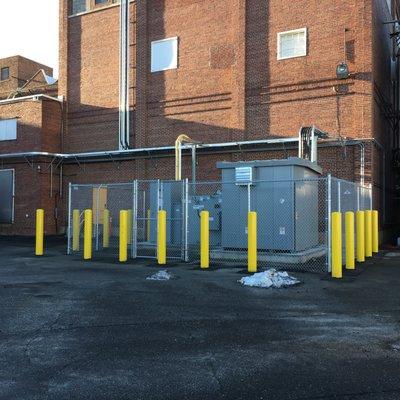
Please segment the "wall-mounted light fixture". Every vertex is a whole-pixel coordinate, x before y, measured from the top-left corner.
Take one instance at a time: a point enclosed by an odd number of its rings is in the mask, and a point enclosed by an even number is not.
[[[336,73],[337,79],[346,79],[348,78],[350,74],[349,72],[349,68],[346,62],[342,62],[338,64],[336,68]]]

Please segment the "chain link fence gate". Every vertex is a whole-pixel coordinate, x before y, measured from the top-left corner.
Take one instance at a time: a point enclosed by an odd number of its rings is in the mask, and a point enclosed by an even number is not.
[[[345,212],[372,209],[372,189],[356,183],[329,177],[294,180],[254,181],[250,184],[239,185],[235,182],[200,182],[151,180],[120,184],[84,185],[70,185],[68,240],[68,254],[80,254],[83,249],[83,213],[85,209],[93,209],[93,251],[98,255],[118,257],[119,235],[119,211],[128,209],[129,221],[129,242],[131,258],[157,259],[157,214],[160,209],[167,211],[167,259],[199,262],[200,234],[200,213],[204,210],[209,211],[210,257],[211,263],[217,266],[230,265],[247,265],[247,216],[249,211],[257,212],[258,265],[262,268],[272,267],[280,269],[320,272],[330,272],[331,252],[331,212],[341,211],[344,219]]]
[[[167,210],[167,258],[171,260],[187,260],[186,238],[187,224],[186,212],[187,196],[185,181],[166,181],[155,180],[151,181],[135,181],[131,183],[87,185],[77,184],[70,184],[69,190],[68,231],[68,254],[83,254],[83,234],[84,212],[87,208],[93,211],[93,229],[92,246],[94,254],[98,256],[117,258],[119,251],[119,214],[121,210],[128,210],[128,241],[130,258],[139,258],[157,259],[157,215],[159,210],[163,209]]]

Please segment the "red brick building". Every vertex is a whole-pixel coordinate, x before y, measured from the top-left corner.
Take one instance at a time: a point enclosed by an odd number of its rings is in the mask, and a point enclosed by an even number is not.
[[[58,93],[62,97],[65,114],[61,151],[66,157],[58,159],[54,173],[59,179],[59,195],[64,201],[67,183],[96,183],[174,177],[174,140],[183,133],[204,144],[198,151],[197,179],[219,179],[216,161],[281,158],[297,154],[295,139],[301,126],[315,125],[329,133],[329,139],[319,143],[319,162],[325,172],[341,178],[373,184],[375,206],[393,210],[398,143],[399,79],[396,38],[397,25],[388,22],[398,18],[398,1],[382,0],[323,0],[316,2],[305,0],[288,1],[284,0],[176,0],[130,1],[129,73],[130,150],[120,150],[118,130],[119,122],[119,76],[120,8],[117,0],[60,0],[60,71]],[[184,176],[191,176],[190,159],[188,153],[184,158]],[[337,68],[346,64],[344,75],[338,76]],[[64,222],[58,225],[59,232],[66,228]],[[287,143],[277,142],[276,138],[287,138]],[[53,155],[44,162],[51,162]],[[388,215],[385,223],[393,218]]]
[[[47,215],[46,223],[48,232],[53,233],[59,229],[56,212],[59,207],[58,174],[55,173],[55,161],[46,154],[61,152],[62,110],[62,102],[57,99],[57,81],[52,77],[53,69],[20,56],[16,56],[0,60],[1,77],[0,84],[0,178],[5,186],[1,186],[0,234],[15,234],[30,235],[34,232],[35,220],[35,208],[44,207]]]

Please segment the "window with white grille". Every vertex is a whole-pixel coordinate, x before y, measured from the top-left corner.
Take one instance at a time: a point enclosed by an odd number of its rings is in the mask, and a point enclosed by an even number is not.
[[[0,120],[0,141],[12,140],[16,140],[17,136],[17,120],[15,119],[8,119],[4,120]]]
[[[278,60],[306,56],[307,54],[307,28],[303,28],[299,29],[283,32],[278,33],[278,52],[277,56]]]

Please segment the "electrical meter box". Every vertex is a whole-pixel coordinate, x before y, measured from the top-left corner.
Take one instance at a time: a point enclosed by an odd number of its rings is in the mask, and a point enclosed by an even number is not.
[[[222,230],[221,247],[227,249],[243,249],[247,247],[247,219],[248,211],[257,210],[258,250],[289,252],[299,252],[319,246],[319,226],[318,209],[325,206],[318,201],[326,198],[319,199],[319,182],[317,178],[321,175],[322,170],[316,163],[300,158],[289,158],[284,160],[263,160],[247,162],[217,162],[217,167],[222,170],[221,215],[221,226]]]

